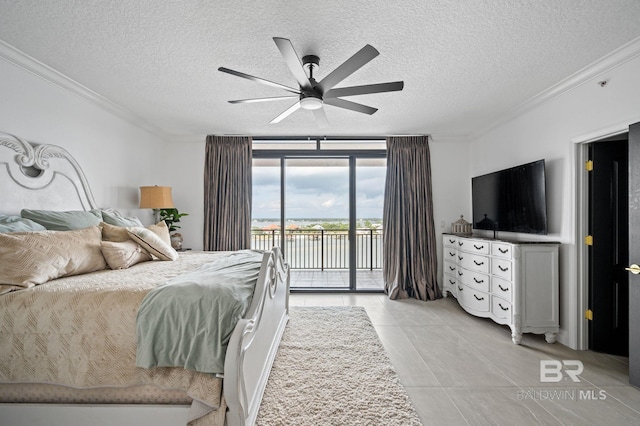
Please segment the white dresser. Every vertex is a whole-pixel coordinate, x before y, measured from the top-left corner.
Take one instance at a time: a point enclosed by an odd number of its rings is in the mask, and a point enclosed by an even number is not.
[[[559,300],[558,255],[559,243],[551,242],[518,242],[443,234],[443,292],[445,297],[449,293],[456,297],[459,304],[470,314],[482,317],[487,317],[500,324],[510,325],[513,343],[520,344],[523,333],[545,334],[547,343],[554,343],[559,329]]]

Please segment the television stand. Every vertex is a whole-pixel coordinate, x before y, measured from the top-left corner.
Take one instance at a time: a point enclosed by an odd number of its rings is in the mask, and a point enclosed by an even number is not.
[[[453,295],[464,310],[473,315],[490,318],[497,323],[507,325],[511,328],[512,342],[520,345],[523,333],[545,334],[547,343],[554,343],[559,329],[559,273],[558,262],[559,242],[523,241],[514,242],[487,238],[469,237],[451,234],[443,234],[444,279],[443,292],[445,298],[449,292]]]

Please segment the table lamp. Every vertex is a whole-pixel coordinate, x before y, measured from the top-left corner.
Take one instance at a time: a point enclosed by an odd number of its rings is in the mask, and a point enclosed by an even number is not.
[[[140,189],[140,208],[148,208],[153,209],[155,223],[159,222],[159,209],[174,208],[172,197],[171,187],[159,186],[142,186]]]

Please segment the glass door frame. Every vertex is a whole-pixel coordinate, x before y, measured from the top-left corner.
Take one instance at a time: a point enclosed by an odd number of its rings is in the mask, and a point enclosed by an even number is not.
[[[349,142],[372,141],[383,142],[386,138],[374,137],[321,137],[253,137],[253,141],[271,141],[275,143],[282,141],[306,141],[310,143],[315,140],[315,149],[256,149],[252,150],[253,159],[280,159],[280,227],[284,231],[280,233],[280,246],[286,260],[285,229],[286,163],[286,159],[297,158],[349,158],[349,241],[354,243],[349,245],[349,288],[328,288],[300,289],[292,288],[291,292],[336,292],[379,293],[384,290],[370,289],[358,290],[356,285],[357,261],[356,222],[357,218],[356,203],[356,162],[358,158],[386,158],[386,149],[323,149],[322,143],[328,141],[344,141],[347,146]]]

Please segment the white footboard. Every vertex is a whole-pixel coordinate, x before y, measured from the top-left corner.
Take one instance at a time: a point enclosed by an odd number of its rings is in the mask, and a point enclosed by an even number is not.
[[[251,305],[244,318],[238,322],[228,345],[225,362],[224,387],[224,395],[228,408],[226,420],[228,426],[249,426],[254,424],[275,356],[288,319],[289,275],[289,266],[284,263],[280,250],[276,248],[264,255],[263,262]]]

